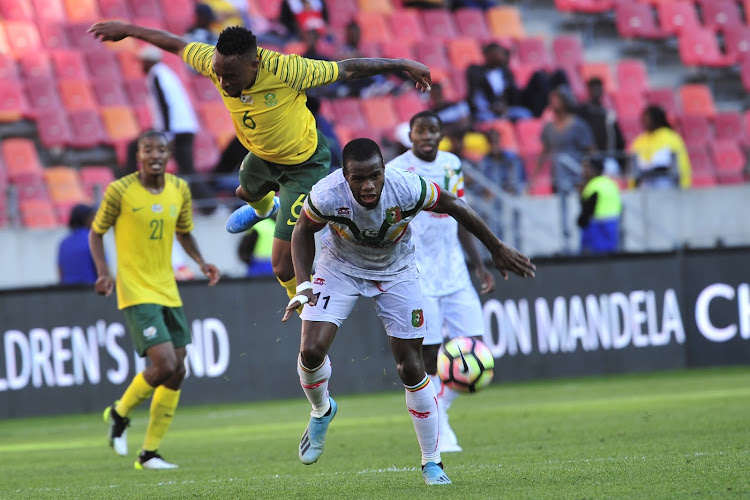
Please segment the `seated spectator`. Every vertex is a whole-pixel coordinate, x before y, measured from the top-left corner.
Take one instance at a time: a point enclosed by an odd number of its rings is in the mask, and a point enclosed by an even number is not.
[[[478,166],[482,173],[497,186],[501,188],[506,193],[514,195],[521,195],[526,191],[527,177],[523,163],[520,157],[514,152],[504,149],[501,142],[501,135],[499,131],[495,129],[490,129],[486,134],[490,149],[489,153],[480,160]]]
[[[692,169],[689,157],[683,140],[679,134],[672,129],[667,119],[664,109],[658,106],[651,105],[644,110],[641,116],[641,121],[644,131],[636,137],[629,149],[633,157],[632,173],[636,186],[645,187],[653,189],[668,189],[678,187],[687,188],[691,186]]]
[[[602,153],[605,175],[618,176],[626,166],[625,142],[614,111],[604,107],[603,102],[604,89],[602,79],[595,77],[587,81],[588,101],[578,107],[577,113],[589,126],[593,134],[597,149]]]
[[[60,285],[93,285],[97,279],[97,271],[89,247],[88,241],[90,228],[96,211],[94,207],[84,204],[77,204],[71,210],[68,226],[71,232],[61,241],[58,250],[58,266]]]
[[[310,30],[317,30],[321,36],[326,36],[328,31],[328,15],[326,6],[323,0],[284,0],[281,5],[280,21],[287,29],[291,33],[301,38],[303,32]]]
[[[470,65],[466,72],[468,101],[471,108],[474,119],[479,122],[489,121],[501,118],[514,120],[528,118],[533,115],[530,111],[517,105],[521,99],[521,92],[516,85],[515,78],[509,67],[509,50],[494,42],[483,47],[484,65]]]
[[[602,254],[616,252],[619,248],[620,223],[622,214],[622,204],[618,186],[612,179],[603,174],[603,162],[598,159],[592,159],[583,163],[584,185],[581,194],[581,212],[577,220],[577,224],[581,230],[581,245],[580,250],[582,254]]]
[[[430,109],[436,112],[440,118],[443,124],[444,135],[448,137],[455,142],[461,138],[471,127],[471,109],[465,100],[461,100],[457,102],[452,102],[445,99],[442,85],[436,81],[432,86],[430,93]]]
[[[185,39],[189,42],[194,42],[215,45],[218,40],[218,34],[213,29],[212,25],[216,21],[216,17],[210,6],[202,3],[195,4],[194,12],[195,16],[194,25],[185,33]]]
[[[246,277],[260,277],[264,276],[273,277],[274,275],[271,263],[271,256],[273,244],[275,225],[273,218],[268,218],[262,220],[245,233],[238,248],[238,257],[248,265]]]

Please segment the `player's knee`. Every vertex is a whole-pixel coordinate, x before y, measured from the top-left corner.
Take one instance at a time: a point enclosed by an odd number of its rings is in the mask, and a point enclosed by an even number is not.
[[[303,343],[300,352],[300,357],[302,364],[305,368],[312,369],[319,367],[323,362],[327,353],[323,347],[313,344],[304,345]]]
[[[397,369],[399,377],[405,385],[410,386],[416,385],[424,379],[425,373],[424,365],[419,359],[408,358],[397,364]]]

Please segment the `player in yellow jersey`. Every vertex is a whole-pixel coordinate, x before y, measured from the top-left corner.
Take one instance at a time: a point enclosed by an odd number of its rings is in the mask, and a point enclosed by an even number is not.
[[[197,71],[211,79],[220,92],[225,105],[230,112],[239,139],[250,152],[240,166],[240,186],[237,190],[238,197],[250,204],[234,212],[227,222],[229,232],[243,232],[260,220],[278,212],[272,259],[273,271],[290,297],[296,295],[296,284],[291,257],[291,232],[301,212],[304,200],[314,183],[329,173],[330,153],[325,137],[317,132],[313,115],[306,107],[305,90],[335,82],[369,77],[383,73],[405,71],[416,83],[416,87],[424,92],[430,90],[431,80],[429,69],[423,64],[406,59],[359,58],[333,62],[312,60],[295,55],[284,55],[258,47],[256,38],[247,28],[231,27],[222,31],[216,46],[194,43],[188,44],[181,38],[168,32],[115,21],[105,21],[93,25],[88,31],[103,41],[118,41],[128,37],[134,37],[180,56]],[[278,189],[279,199],[273,195]]]
[[[116,283],[118,308],[123,311],[129,331],[137,352],[150,360],[150,365],[135,377],[120,399],[104,411],[104,418],[110,425],[110,444],[118,455],[127,456],[126,429],[130,421],[128,413],[151,396],[150,417],[142,450],[135,464],[136,469],[169,469],[178,467],[162,459],[157,449],[171,422],[178,403],[181,384],[185,375],[184,361],[191,334],[177,287],[171,262],[172,246],[175,237],[209,280],[208,285],[213,287],[221,276],[216,266],[204,262],[191,231],[193,227],[191,194],[186,181],[164,171],[170,155],[168,139],[162,132],[149,131],[139,136],[137,154],[140,170],[111,183],[106,189],[103,201],[96,214],[89,236],[89,243],[98,274],[95,289],[98,294],[109,296],[115,288],[104,254],[103,237],[110,227],[114,227],[117,258],[117,272]]]

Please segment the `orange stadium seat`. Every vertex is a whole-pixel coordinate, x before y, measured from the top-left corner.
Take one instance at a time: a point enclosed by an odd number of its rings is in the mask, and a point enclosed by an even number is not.
[[[337,118],[337,123],[355,129],[364,129],[367,125],[361,105],[361,100],[353,98],[335,99],[332,104]]]
[[[4,21],[5,36],[10,54],[17,60],[24,54],[33,53],[43,49],[36,24],[28,21]]]
[[[716,167],[717,178],[720,184],[731,184],[742,183],[745,181],[743,171],[746,163],[746,159],[739,145],[736,141],[723,139],[714,141],[709,145],[711,156]]]
[[[673,117],[680,113],[680,107],[677,101],[675,89],[668,87],[662,87],[658,88],[651,88],[646,91],[646,99],[648,104],[658,105],[663,108],[669,117]]]
[[[678,38],[678,46],[680,58],[683,64],[690,66],[725,67],[733,64],[733,57],[722,54],[716,35],[712,30],[704,28],[694,28],[692,29],[683,31]]]
[[[724,43],[727,55],[731,58],[732,62],[737,63],[750,56],[750,26],[744,25],[731,25],[723,29]]]
[[[46,113],[49,109],[58,108],[62,108],[62,101],[55,85],[50,85],[48,78],[34,78],[26,80],[26,86],[28,101],[31,105],[33,109],[42,114]]]
[[[115,54],[109,51],[95,51],[93,52],[88,52],[84,54],[85,60],[89,74],[94,82],[98,80],[111,81],[121,81],[120,67],[118,64]]]
[[[611,93],[611,96],[614,104],[614,108],[618,117],[639,117],[645,108],[646,106],[646,100],[642,90],[626,88],[622,88]]]
[[[22,224],[29,228],[51,228],[56,227],[58,223],[52,203],[46,199],[24,199],[19,201],[19,206]]]
[[[136,119],[131,108],[126,106],[111,106],[107,107],[102,107],[100,113],[109,139],[114,142],[125,141],[129,141],[136,138],[140,132]]]
[[[674,2],[666,2],[659,4],[657,9],[659,22],[661,29],[666,32],[673,35],[678,35],[684,31],[693,29],[699,27],[700,23],[693,3],[684,1],[676,1]]]
[[[135,53],[129,52],[118,52],[117,57],[121,72],[122,78],[126,80],[135,79],[143,79],[144,75],[142,67],[142,64]]]
[[[492,35],[498,37],[508,37],[516,39],[521,39],[525,37],[525,33],[520,12],[517,7],[509,6],[499,6],[488,9],[486,13],[487,15],[488,26]]]
[[[132,15],[128,7],[127,3],[122,0],[97,0],[101,16],[104,19],[115,19],[127,21],[132,20]]]
[[[80,169],[80,177],[83,190],[87,197],[93,200],[100,199],[109,183],[113,182],[115,178],[113,171],[108,167],[104,166],[87,166]]]
[[[198,106],[198,113],[200,117],[200,121],[203,129],[206,130],[214,137],[219,148],[223,150],[229,142],[235,138],[236,134],[231,118],[222,101],[212,101],[208,102],[201,102]]]
[[[57,21],[48,21],[45,20],[37,22],[37,26],[39,33],[41,42],[47,50],[60,49],[65,49],[71,46],[65,26],[65,25]]]
[[[516,152],[519,152],[519,147],[515,129],[513,123],[507,120],[494,120],[481,125],[482,131],[496,130],[500,136],[501,145],[504,149]]]
[[[420,93],[415,91],[410,91],[395,97],[395,109],[399,122],[408,122],[415,114],[428,108],[428,102],[420,96]]]
[[[433,44],[437,41],[442,41],[454,38],[458,35],[457,30],[450,13],[444,10],[436,9],[434,10],[426,10],[420,11],[420,15],[424,29],[426,40],[430,40]]]
[[[23,91],[23,88],[19,82],[15,80],[0,80],[0,122],[9,123],[15,122],[25,117],[29,117],[33,116]]]
[[[61,22],[67,22],[67,14],[64,5],[63,0],[32,0],[36,15],[39,20],[45,20]]]
[[[35,146],[32,140],[23,138],[8,138],[0,142],[0,152],[2,156],[2,162],[5,166],[8,180],[12,183],[17,184],[23,182],[36,182],[41,180],[42,172],[42,166]]]
[[[448,58],[452,69],[463,73],[470,64],[482,64],[484,60],[481,47],[475,38],[465,37],[450,40],[446,42]]]
[[[716,113],[716,109],[711,91],[706,85],[700,84],[686,84],[679,88],[682,105],[683,114],[694,114],[703,115],[710,118],[714,117]]]
[[[703,22],[704,26],[716,31],[725,29],[729,26],[735,26],[743,24],[739,6],[735,0],[696,0],[701,9]]]
[[[592,77],[597,77],[601,79],[604,86],[605,92],[610,93],[617,90],[617,85],[615,80],[612,75],[610,64],[607,62],[584,62],[581,67],[581,75],[585,83]]]
[[[105,131],[98,112],[93,110],[81,110],[79,111],[73,111],[69,113],[71,133],[71,146],[75,148],[87,149],[95,147],[106,142],[106,138]]]
[[[50,52],[50,59],[58,80],[66,80],[89,81],[89,74],[82,53],[76,50],[66,49],[58,49]]]
[[[96,110],[97,106],[89,83],[82,81],[67,80],[58,82],[58,87],[63,104],[66,110],[70,111],[89,110]]]
[[[374,97],[360,101],[368,126],[373,128],[383,130],[393,131],[399,122],[397,115],[394,108],[394,98],[390,97]]]
[[[387,41],[389,43],[406,43],[410,44],[419,40],[425,39],[426,35],[418,11],[413,9],[407,9],[394,12],[388,16],[388,23],[390,27],[393,38]]]
[[[194,144],[194,159],[195,167],[198,172],[208,172],[212,171],[219,161],[220,155],[220,151],[216,145],[213,137],[209,134],[196,134]]]
[[[101,15],[98,8],[98,0],[64,0],[67,17],[71,22],[94,22],[100,19]]]
[[[34,21],[34,12],[31,3],[27,1],[11,0],[0,0],[0,18],[3,19],[17,21],[15,20],[24,21]]]
[[[739,141],[742,145],[747,145],[748,141],[745,131],[744,125],[740,113],[735,111],[718,112],[714,118],[714,136],[717,140],[728,139]]]
[[[364,11],[373,12],[378,12],[384,14],[390,14],[394,9],[391,0],[357,0],[357,4],[360,10]]]
[[[634,59],[620,59],[617,63],[616,70],[618,85],[620,89],[627,90],[632,90],[644,92],[649,88],[646,66],[642,61]]]
[[[683,139],[685,143],[695,147],[705,146],[713,140],[713,134],[710,128],[708,117],[701,115],[693,115],[687,114],[679,117],[679,128]]]
[[[37,129],[42,146],[47,149],[63,148],[71,144],[70,125],[68,115],[60,106],[46,108],[43,114],[43,120],[37,123]]]
[[[533,67],[535,69],[546,69],[550,67],[550,59],[547,50],[544,38],[538,37],[520,39],[517,44],[518,50],[518,59],[521,64]]]
[[[669,34],[659,28],[655,19],[651,6],[643,3],[633,2],[620,2],[616,8],[616,27],[619,35],[625,38],[633,38],[656,39],[663,38]]]
[[[480,9],[465,8],[454,11],[454,18],[457,28],[459,36],[466,37],[474,37],[480,40],[487,40],[492,37],[484,14]]]
[[[573,35],[560,35],[555,37],[552,43],[552,50],[554,57],[554,63],[559,67],[575,69],[579,68],[582,64],[584,60],[582,43],[580,37]]]
[[[96,79],[93,83],[93,91],[99,107],[124,106],[130,106],[130,102],[120,82],[116,80],[106,80]]]
[[[716,185],[716,174],[712,164],[712,161],[705,146],[699,147],[688,147],[688,154],[691,162],[692,178],[691,187],[695,188],[706,187],[711,187]]]
[[[363,42],[382,42],[390,40],[392,37],[387,21],[387,17],[383,14],[375,12],[360,12],[357,13],[356,18],[361,30],[361,38]]]
[[[46,167],[43,171],[44,178],[50,198],[53,202],[64,202],[85,203],[90,201],[86,195],[83,189],[78,172],[75,168],[63,166]]]

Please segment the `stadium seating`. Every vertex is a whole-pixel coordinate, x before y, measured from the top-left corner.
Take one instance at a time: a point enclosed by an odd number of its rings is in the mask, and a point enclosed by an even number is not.
[[[645,93],[649,87],[648,77],[646,68],[643,62],[639,60],[629,59],[622,59],[617,62],[616,71],[618,84],[621,89],[628,89],[640,92]]]
[[[455,11],[454,16],[459,36],[468,37],[473,37],[481,41],[488,40],[491,36],[485,17],[479,9],[459,9]]]
[[[583,64],[584,60],[582,43],[580,37],[573,35],[561,35],[554,38],[552,45],[552,50],[554,55],[554,59],[557,65],[564,68],[577,69]]]
[[[703,23],[706,27],[710,28],[715,31],[725,29],[729,26],[738,26],[742,24],[742,17],[740,13],[739,7],[734,0],[697,0],[698,4],[701,8]]]
[[[9,123],[15,122],[23,118],[27,118],[32,116],[31,111],[25,97],[22,86],[15,80],[0,80],[0,122]]]
[[[49,84],[49,80],[42,78],[36,78],[34,79],[27,79],[26,84],[26,89],[29,102],[37,112],[44,113],[52,109],[62,109],[62,101],[58,92],[55,86]]]
[[[384,14],[390,14],[393,10],[393,6],[390,0],[357,0],[357,4],[359,9],[363,11],[378,12]]]
[[[208,134],[196,134],[194,145],[194,163],[197,172],[203,173],[212,171],[218,163],[220,156],[220,152],[216,145],[214,138]]]
[[[417,113],[428,108],[426,101],[421,98],[419,93],[415,92],[407,92],[395,98],[395,109],[399,122],[407,122]]]
[[[646,4],[635,2],[619,2],[616,8],[616,27],[619,34],[625,38],[634,38],[657,39],[663,38],[669,34],[661,30],[657,24],[650,6]]]
[[[434,43],[451,39],[458,36],[458,30],[449,12],[438,9],[433,10],[428,10],[420,11],[424,32],[426,36],[424,40]]]
[[[679,126],[682,137],[685,143],[691,145],[691,147],[699,147],[706,146],[712,141],[713,137],[708,118],[703,115],[686,114],[680,117],[679,122]]]
[[[361,103],[368,125],[373,128],[386,132],[392,132],[399,123],[399,119],[394,109],[392,97],[374,97],[376,98],[365,99]]]
[[[126,21],[132,20],[132,15],[127,3],[121,0],[98,0],[98,3],[101,16],[105,19],[116,19]]]
[[[4,21],[4,27],[5,37],[9,52],[17,61],[22,55],[39,51],[43,48],[36,25],[32,22],[28,21]]]
[[[489,29],[491,34],[496,37],[504,37],[516,39],[521,39],[525,37],[525,32],[521,18],[520,12],[516,7],[510,6],[497,6],[487,10],[487,20]]]
[[[646,106],[646,100],[642,90],[636,88],[624,87],[620,87],[622,89],[612,92],[611,96],[618,118],[623,117],[639,117]]]
[[[704,28],[693,28],[681,32],[678,38],[679,55],[684,65],[689,66],[725,67],[733,64],[733,58],[722,53],[714,31]]]
[[[388,22],[393,38],[384,42],[396,43],[409,45],[419,40],[426,38],[425,32],[423,28],[421,19],[417,10],[407,9],[409,10],[400,10],[393,13],[388,16]]]
[[[98,112],[94,110],[80,110],[69,112],[71,135],[71,146],[75,148],[86,149],[95,147],[106,142],[107,138],[105,134],[105,131]]]
[[[37,129],[42,146],[48,149],[59,148],[63,148],[71,144],[71,138],[69,118],[67,113],[58,106],[45,109],[43,116],[43,122],[37,124]]]
[[[42,165],[33,142],[29,139],[19,138],[8,138],[0,142],[0,155],[6,171],[9,182],[13,184],[26,183],[32,184],[41,180],[43,171]]]
[[[565,12],[592,14],[600,14],[612,10],[615,4],[615,0],[555,0],[555,4],[558,10]]]
[[[660,87],[658,88],[651,88],[646,91],[646,100],[649,105],[656,105],[662,107],[670,118],[679,114],[680,110],[675,94],[674,89],[666,87]]]
[[[71,45],[65,25],[56,21],[39,21],[37,25],[42,45],[49,50],[64,48],[69,48]]]
[[[76,169],[69,167],[57,166],[44,168],[44,178],[57,221],[59,224],[67,224],[71,208],[76,204],[81,203],[90,203],[91,199],[87,196],[83,190],[78,172]]]
[[[40,51],[35,53],[30,52],[21,56],[18,61],[22,76],[28,81],[36,79],[44,79],[46,84],[51,86],[50,84],[54,77],[52,66],[50,59],[46,52]]]
[[[88,71],[82,53],[78,51],[69,49],[56,49],[49,52],[52,65],[58,80],[71,80],[88,82],[89,78]]]
[[[65,9],[67,14],[67,18],[72,22],[94,22],[101,18],[98,6],[98,0],[64,0]]]
[[[109,167],[99,166],[87,166],[80,169],[80,179],[84,193],[89,199],[96,200],[100,199],[109,183],[115,180],[114,174]]]
[[[661,2],[657,8],[659,23],[662,30],[667,33],[673,35],[678,35],[685,31],[691,30],[700,26],[700,23],[693,3],[688,1],[676,1],[672,2]]]
[[[0,0],[0,18],[9,20],[34,21],[34,14],[31,3],[29,2],[14,0]]]
[[[39,228],[37,229],[52,228],[58,226],[58,221],[52,203],[47,199],[19,199],[19,207],[22,224],[29,228]]]
[[[97,110],[95,99],[89,83],[84,81],[64,81],[58,81],[58,88],[63,105],[67,111]]]
[[[109,81],[108,82],[121,80],[120,66],[118,64],[117,58],[111,51],[95,51],[93,52],[88,52],[84,54],[86,64],[87,64],[88,73],[95,84],[97,80]]]
[[[542,69],[548,69],[552,66],[546,46],[544,38],[538,37],[528,38],[519,40],[517,44],[518,54],[518,60],[521,64],[529,66],[535,70]]]
[[[103,106],[101,109],[101,115],[107,134],[109,140],[115,143],[123,141],[130,141],[136,138],[140,132],[135,117],[131,108],[127,106],[113,105],[115,106]]]
[[[716,173],[713,167],[711,158],[705,146],[696,147],[694,146],[688,148],[692,171],[692,187],[711,187],[716,185]]]
[[[375,43],[387,41],[391,39],[392,35],[385,15],[375,12],[358,12],[356,18],[361,30],[361,40],[366,43],[368,42]]]
[[[465,72],[468,66],[472,64],[482,64],[484,60],[481,47],[476,39],[468,37],[462,37],[447,41],[446,45],[449,63],[454,71]]]
[[[197,111],[199,115],[201,124],[206,131],[213,136],[219,148],[222,149],[236,136],[236,132],[229,114],[221,101],[200,102]]]
[[[735,111],[718,112],[714,118],[714,137],[719,140],[727,139],[736,141],[744,145],[749,145],[744,125],[740,113]]]
[[[130,102],[123,88],[122,84],[118,81],[95,80],[93,84],[93,91],[99,107],[114,106],[130,106]]]
[[[738,63],[750,55],[750,26],[744,25],[731,25],[723,28],[724,43],[725,49],[727,54],[733,63]]]
[[[679,92],[682,104],[683,113],[688,114],[694,114],[703,115],[710,118],[714,117],[716,113],[716,109],[710,89],[706,85],[700,84],[687,84],[680,87]]]
[[[503,148],[515,152],[519,152],[519,144],[514,126],[509,120],[493,120],[482,125],[481,130],[486,131],[493,129],[499,133],[500,137],[500,143]]]
[[[32,0],[36,16],[39,20],[48,21],[63,22],[67,21],[67,14],[62,0]]]
[[[605,92],[610,93],[617,90],[617,83],[612,74],[611,68],[609,62],[584,62],[580,69],[581,76],[584,82],[587,82],[591,77],[596,77],[600,78],[603,84]]]
[[[711,155],[716,167],[717,178],[720,184],[730,184],[741,183],[745,181],[743,172],[746,160],[744,155],[739,145],[733,140],[722,139],[714,141],[710,146]]]

